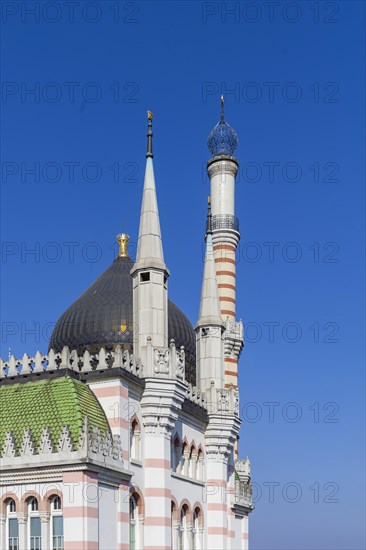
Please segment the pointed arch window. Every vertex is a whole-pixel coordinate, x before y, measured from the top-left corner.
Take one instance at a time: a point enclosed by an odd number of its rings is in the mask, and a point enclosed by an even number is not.
[[[171,456],[172,470],[175,472],[180,473],[181,467],[181,452],[182,448],[179,436],[176,434],[173,440],[172,445],[172,458]]]
[[[135,492],[131,495],[130,500],[130,511],[129,515],[130,531],[130,550],[140,550],[143,546],[142,535],[141,531],[142,509],[142,504],[140,495]]]
[[[189,546],[188,537],[188,514],[189,510],[187,505],[183,505],[181,509],[180,520],[179,546],[179,550],[188,550]]]
[[[198,458],[197,451],[194,445],[192,445],[191,448],[190,452],[189,465],[188,474],[190,478],[195,479],[197,478],[197,462]]]
[[[182,447],[181,466],[181,473],[186,476],[188,476],[189,472],[190,454],[190,450],[187,442],[184,442]]]
[[[204,481],[204,454],[202,449],[200,448],[199,447],[197,458],[197,479],[200,481]]]
[[[171,546],[172,550],[177,550],[178,548],[178,544],[180,528],[180,524],[178,519],[178,515],[176,503],[172,500],[171,503]]]
[[[202,550],[202,534],[203,530],[202,525],[202,512],[200,508],[196,507],[193,512],[192,533],[192,550]]]
[[[137,418],[134,418],[131,423],[130,430],[130,456],[132,460],[141,461],[141,431],[139,422]]]
[[[16,504],[14,499],[9,499],[6,504],[6,521],[7,541],[7,545],[8,550],[19,550],[19,530],[18,521],[16,513]]]

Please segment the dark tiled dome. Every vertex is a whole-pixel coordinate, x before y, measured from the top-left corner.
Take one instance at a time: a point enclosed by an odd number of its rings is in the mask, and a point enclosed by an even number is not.
[[[119,343],[128,349],[133,350],[133,302],[132,279],[130,271],[134,263],[129,257],[117,257],[113,262],[79,298],[66,310],[57,322],[51,336],[49,347],[58,352],[65,346],[82,352],[86,347],[92,352],[98,351],[101,347],[112,348]],[[184,345],[186,353],[186,380],[196,385],[195,358],[195,333],[189,320],[173,302],[169,300],[168,305],[168,339],[174,338],[177,347]]]

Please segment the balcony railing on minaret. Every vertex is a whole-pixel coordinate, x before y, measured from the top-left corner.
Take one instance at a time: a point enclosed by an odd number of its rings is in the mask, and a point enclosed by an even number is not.
[[[212,216],[212,230],[226,229],[233,230],[237,232],[239,232],[239,220],[236,216],[232,215],[216,215]]]

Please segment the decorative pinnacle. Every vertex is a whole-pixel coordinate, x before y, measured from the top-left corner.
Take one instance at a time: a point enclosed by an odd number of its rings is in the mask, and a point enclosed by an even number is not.
[[[118,235],[117,234],[117,239],[119,246],[119,251],[118,256],[121,257],[129,257],[128,251],[129,235],[123,233]]]
[[[147,144],[147,149],[146,158],[150,157],[153,158],[152,145],[152,139],[153,135],[152,130],[152,124],[153,114],[151,111],[147,111],[148,121],[148,128],[147,139],[148,137]]]
[[[224,121],[224,97],[225,96],[221,95],[221,118],[220,116],[221,121]]]

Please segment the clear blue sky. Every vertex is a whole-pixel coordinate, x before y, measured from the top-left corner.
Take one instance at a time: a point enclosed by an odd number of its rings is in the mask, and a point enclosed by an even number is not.
[[[154,158],[166,261],[171,271],[169,295],[194,323],[197,317],[202,273],[202,244],[208,188],[204,167],[209,155],[205,139],[219,117],[219,95],[225,92],[227,118],[239,135],[237,154],[241,167],[235,204],[242,234],[238,257],[238,314],[247,326],[247,342],[239,366],[243,425],[239,454],[251,457],[257,509],[251,516],[251,549],[314,549],[349,550],[364,548],[363,524],[364,312],[364,66],[365,4],[361,2],[299,2],[291,3],[241,2],[79,2],[73,12],[61,2],[39,2],[40,13],[29,13],[35,2],[3,2],[2,186],[2,357],[7,356],[9,345],[16,356],[46,349],[51,324],[110,263],[116,251],[115,235],[123,229],[136,241],[143,178],[147,108],[154,112]]]

